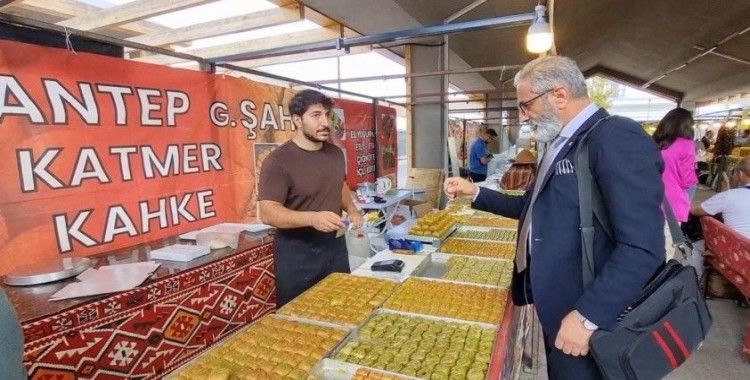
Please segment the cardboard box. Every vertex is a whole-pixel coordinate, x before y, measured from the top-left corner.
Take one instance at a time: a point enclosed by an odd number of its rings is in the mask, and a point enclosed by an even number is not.
[[[433,208],[431,203],[423,200],[405,200],[401,202],[401,206],[406,206],[411,214],[412,217],[417,218],[421,217],[430,212]]]
[[[440,206],[440,202],[443,192],[444,171],[440,169],[412,168],[407,168],[407,174],[406,189],[422,189],[425,193],[423,198],[432,205],[432,207],[438,208]]]

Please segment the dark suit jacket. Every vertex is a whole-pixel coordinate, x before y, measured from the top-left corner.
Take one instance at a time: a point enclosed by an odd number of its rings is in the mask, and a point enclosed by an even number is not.
[[[513,286],[513,300],[517,304],[534,302],[545,333],[553,343],[563,317],[574,309],[603,329],[610,329],[621,312],[638,297],[642,288],[665,258],[664,237],[664,218],[660,209],[663,196],[661,173],[663,165],[659,150],[653,141],[634,120],[614,116],[600,123],[589,137],[590,169],[595,182],[601,191],[614,233],[614,240],[610,240],[595,218],[594,252],[596,279],[588,288],[583,289],[578,190],[576,173],[569,170],[555,171],[557,163],[566,159],[575,165],[575,152],[580,136],[598,120],[609,115],[601,108],[582,125],[576,133],[567,141],[544,177],[536,180],[544,181],[532,210],[532,247],[527,258],[527,270],[519,274],[514,271]],[[513,197],[482,188],[472,207],[522,220],[528,208],[533,187],[532,183],[523,197]]]

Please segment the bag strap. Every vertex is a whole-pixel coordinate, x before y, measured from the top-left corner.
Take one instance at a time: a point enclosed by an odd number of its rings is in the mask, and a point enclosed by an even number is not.
[[[663,199],[662,206],[665,216],[667,224],[668,224],[673,243],[675,245],[685,244],[687,240],[684,235],[679,224],[667,199],[666,196]]]
[[[594,184],[589,165],[589,159],[588,138],[590,134],[601,122],[609,118],[608,116],[597,121],[594,125],[581,135],[576,152],[576,172],[578,187],[581,245],[582,253],[582,269],[584,287],[591,283],[595,276],[595,271],[593,251],[594,228],[593,223],[593,217],[597,218],[603,227],[606,234],[612,239],[613,233],[609,223],[609,219],[599,189]]]
[[[588,140],[589,136],[601,122],[610,118],[609,116],[599,120],[580,137],[580,141],[576,150],[576,172],[578,185],[580,228],[582,251],[582,272],[584,289],[595,279],[595,270],[593,248],[594,231],[593,218],[597,219],[610,240],[614,240],[614,235],[609,218],[600,190],[593,180],[589,164],[589,155]],[[663,209],[674,244],[680,248],[687,245],[687,241],[665,196],[662,202]]]

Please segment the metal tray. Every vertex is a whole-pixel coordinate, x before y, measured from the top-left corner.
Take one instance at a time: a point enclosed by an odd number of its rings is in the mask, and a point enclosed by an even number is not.
[[[430,255],[429,260],[426,265],[422,266],[421,271],[415,273],[413,277],[416,277],[422,279],[433,280],[456,283],[460,284],[481,286],[506,289],[508,288],[495,285],[483,284],[457,280],[445,279],[443,277],[447,271],[447,262],[452,257],[457,257],[475,260],[496,261],[512,261],[508,259],[494,258],[490,258],[473,256],[457,255],[435,252]]]
[[[351,331],[343,341],[339,343],[335,349],[327,357],[338,362],[343,362],[332,358],[349,343],[357,338],[360,329],[376,316],[383,314],[393,314],[416,318],[457,324],[474,325],[486,329],[494,331],[495,333],[492,344],[494,345],[497,338],[498,326],[490,324],[478,322],[460,320],[449,318],[419,314],[387,309],[380,308],[376,310],[364,321],[355,329]],[[405,375],[396,373],[397,375],[412,378]],[[373,368],[378,371],[385,371],[383,369]],[[359,366],[358,365],[346,362],[343,363]]]
[[[442,252],[439,247],[437,250],[433,252],[433,255],[442,255],[457,256],[466,257],[487,259],[498,260],[510,260],[510,258],[500,257],[484,256],[460,254],[454,253]],[[481,243],[502,244],[511,245],[515,246],[517,244],[514,242],[486,240],[472,239],[454,238],[450,238],[456,240],[461,240],[472,241]]]
[[[384,303],[379,310],[384,310],[410,316],[430,318],[435,318],[433,319],[461,323],[468,323],[483,326],[496,326],[492,324],[484,322],[474,321],[460,319],[440,316],[436,316],[428,314],[417,313],[388,308]],[[425,277],[413,277],[417,280],[455,284],[457,285],[479,287],[496,290],[506,290],[506,297],[510,294],[510,289],[491,285],[480,284],[463,282],[451,280],[438,279]],[[506,303],[512,301],[506,299]],[[500,321],[505,317],[503,316]]]
[[[468,238],[452,236],[460,232],[467,231],[489,232],[491,230],[506,230],[514,232],[517,232],[517,230],[513,228],[499,227],[472,226],[470,225],[462,225],[456,229],[452,235],[448,237],[451,238],[465,240],[472,240],[486,242],[490,242],[509,243],[516,244],[515,239],[514,241],[502,240],[484,239],[472,238]]]
[[[338,360],[325,358],[316,365],[310,373],[313,378],[321,380],[350,380],[360,368],[364,368],[382,374],[397,376],[398,380],[419,380],[419,378],[405,375],[381,369],[354,364]]]
[[[349,329],[354,329],[357,325],[355,324],[343,323],[339,323],[328,321],[322,321],[303,316],[301,316],[290,314],[282,314],[278,312],[283,312],[286,307],[286,305],[279,308],[274,315],[289,317],[293,320],[310,323],[318,324],[322,326],[337,327]],[[382,278],[378,277],[377,278],[360,274],[353,273],[348,275],[362,277],[369,277],[377,280],[386,281],[397,284],[395,289],[397,289],[400,282],[395,279]],[[316,288],[316,287],[321,286],[321,281],[306,291],[306,292]],[[372,308],[374,309],[382,305],[382,303]],[[302,295],[296,297],[304,296],[304,292]],[[367,319],[368,315],[363,318]],[[389,297],[384,300],[387,300],[390,296]]]
[[[166,380],[171,380],[175,379],[178,373],[184,370],[189,366],[200,360],[238,335],[244,332],[261,319],[258,319],[252,323],[232,333],[221,340],[214,343],[204,351],[187,362],[181,365],[173,370],[162,379]],[[269,314],[261,318],[276,318],[301,323],[303,323],[345,331],[346,333],[343,340],[334,345],[330,350],[323,355],[323,359],[331,356],[339,347],[342,343],[351,339],[352,329],[342,326],[319,321],[300,318],[276,314]],[[310,375],[315,366],[308,371]]]
[[[384,313],[398,314],[411,317],[427,319],[437,321],[447,322],[451,323],[466,324],[475,325],[481,327],[485,329],[491,329],[496,330],[498,329],[497,325],[481,322],[464,320],[453,318],[437,316],[425,314],[415,313],[391,309],[384,308],[380,308],[375,311],[368,320],[372,318],[373,316]],[[352,332],[354,333],[358,332],[358,329]]]
[[[76,276],[90,267],[92,262],[89,258],[81,257],[74,257],[70,258],[55,258],[19,267],[15,269],[3,277],[3,282],[8,285],[13,286],[29,286],[47,283],[65,279]]]
[[[461,281],[447,279],[424,276],[423,277],[419,276],[414,276],[415,279],[420,280],[447,283],[467,286],[471,286],[487,288],[494,289],[507,289],[505,288],[499,287],[495,285],[489,285],[485,284],[473,283]]]
[[[356,327],[356,325],[340,324],[325,321],[321,321],[300,316],[280,314],[275,313],[269,315],[275,318],[282,319],[295,322],[304,323],[314,325],[341,330],[349,332]]]
[[[457,223],[447,230],[444,234],[439,237],[424,236],[418,235],[412,235],[408,233],[409,230],[417,220],[411,220],[398,225],[387,232],[388,238],[401,239],[405,239],[419,241],[431,244],[437,246],[449,236],[458,228],[459,224]]]

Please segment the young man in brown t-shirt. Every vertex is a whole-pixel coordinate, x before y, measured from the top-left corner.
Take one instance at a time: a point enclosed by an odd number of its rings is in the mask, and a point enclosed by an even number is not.
[[[362,227],[363,219],[353,202],[350,191],[345,182],[345,162],[343,152],[329,141],[330,129],[328,121],[333,101],[325,95],[313,90],[304,90],[294,96],[289,105],[292,121],[297,129],[296,135],[271,153],[263,163],[259,184],[259,204],[262,221],[279,229],[275,238],[275,250],[274,255],[278,296],[277,307],[282,306],[333,272],[349,272],[348,257],[344,237],[336,238],[336,232],[344,226],[341,217],[342,210],[346,211],[354,228]]]

